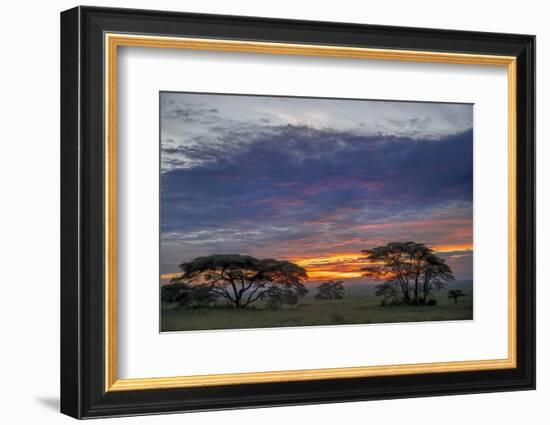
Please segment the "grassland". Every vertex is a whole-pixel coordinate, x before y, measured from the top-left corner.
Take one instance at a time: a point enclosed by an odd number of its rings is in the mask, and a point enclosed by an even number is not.
[[[174,331],[259,328],[300,326],[382,323],[392,323],[451,320],[468,320],[473,318],[473,293],[471,280],[451,284],[448,289],[460,289],[468,295],[456,304],[447,297],[447,289],[436,293],[433,298],[437,299],[437,306],[381,306],[379,298],[375,296],[373,285],[357,284],[346,286],[346,296],[340,300],[317,300],[313,297],[316,292],[314,288],[294,307],[278,309],[279,310],[266,309],[259,303],[244,309],[237,309],[222,305],[210,308],[184,309],[175,304],[163,303],[161,315],[161,331]]]

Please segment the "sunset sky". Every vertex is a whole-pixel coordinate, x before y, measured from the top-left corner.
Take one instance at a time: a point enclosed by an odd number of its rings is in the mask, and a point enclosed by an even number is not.
[[[180,263],[202,255],[230,253],[248,254],[260,258],[287,259],[305,267],[311,280],[360,278],[363,261],[361,250],[396,241],[422,242],[436,250],[451,266],[457,279],[472,279],[472,199],[473,167],[472,105],[430,103],[200,94],[161,92],[161,273],[166,276],[177,271]]]

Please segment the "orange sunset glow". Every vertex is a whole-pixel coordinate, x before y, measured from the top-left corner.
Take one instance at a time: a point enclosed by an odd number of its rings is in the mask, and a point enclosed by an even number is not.
[[[364,257],[355,253],[337,253],[319,257],[313,257],[291,258],[288,260],[306,269],[310,281],[329,280],[341,279],[360,278],[364,273],[360,270],[364,265]]]
[[[306,269],[310,281],[333,280],[359,278],[365,274],[360,270],[366,265],[365,256],[355,253],[331,253],[323,256],[309,257],[297,257],[289,258],[288,260]],[[451,244],[447,245],[437,245],[433,247],[434,251],[438,253],[459,253],[463,252],[467,253],[472,251],[472,244]]]
[[[458,252],[462,251],[469,252],[473,250],[473,245],[470,243],[461,243],[463,244],[459,244],[437,245],[433,245],[431,248],[436,252],[441,253]]]
[[[366,265],[365,256],[357,253],[348,252],[346,253],[327,253],[326,255],[311,257],[293,257],[286,259],[306,269],[309,281],[314,282],[328,280],[342,280],[360,278],[365,274],[360,270]],[[472,252],[473,248],[472,244],[465,243],[461,244],[435,245],[431,248],[436,252],[442,254],[448,253],[459,254]],[[174,277],[178,276],[178,273],[166,273],[161,275],[162,281],[168,281]]]

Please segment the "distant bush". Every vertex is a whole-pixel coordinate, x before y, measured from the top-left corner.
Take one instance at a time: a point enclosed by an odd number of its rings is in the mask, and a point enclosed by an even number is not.
[[[161,297],[162,301],[171,303],[180,302],[189,298],[192,286],[186,283],[180,283],[178,284],[174,284],[163,286],[161,289]]]
[[[457,304],[458,300],[461,298],[465,298],[466,296],[466,294],[461,290],[454,290],[454,289],[448,291],[448,298],[453,299],[454,303]]]
[[[404,304],[403,302],[397,299],[389,299],[385,298],[381,300],[380,306],[384,307],[393,306],[400,306]]]
[[[345,317],[339,314],[331,314],[330,319],[332,324],[340,324],[345,323]]]
[[[263,298],[265,300],[265,304],[268,309],[279,309],[283,307],[283,305],[296,306],[299,300],[299,295],[293,289],[289,288],[281,288],[277,286],[273,286],[264,293]]]
[[[172,303],[178,303],[178,306],[184,308],[197,308],[210,307],[212,303],[215,303],[217,299],[217,294],[213,292],[210,286],[206,285],[194,285],[183,282],[163,286],[161,289],[161,297],[162,301]]]
[[[430,306],[435,306],[437,304],[437,300],[435,299],[430,299],[426,301],[425,305]]]
[[[331,280],[322,283],[317,287],[318,293],[314,297],[315,299],[320,300],[329,300],[340,299],[344,298],[345,290],[343,285],[343,281],[336,281]]]

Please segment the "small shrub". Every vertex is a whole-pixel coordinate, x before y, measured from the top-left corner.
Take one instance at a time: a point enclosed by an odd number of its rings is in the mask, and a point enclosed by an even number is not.
[[[437,300],[435,299],[430,299],[426,301],[426,305],[429,306],[435,306],[437,304]]]
[[[313,297],[317,300],[329,300],[340,299],[344,298],[345,290],[343,285],[343,281],[334,281],[330,280],[323,283],[317,287],[318,293]]]
[[[448,298],[453,299],[455,305],[456,304],[457,304],[460,298],[465,298],[466,296],[466,294],[461,290],[449,290],[448,293]]]
[[[383,307],[386,307],[399,306],[403,305],[403,302],[399,301],[401,300],[391,299],[385,299],[383,300],[382,300],[380,305]]]
[[[332,324],[341,324],[345,322],[345,318],[342,315],[338,314],[331,314],[330,319]]]
[[[262,296],[265,301],[266,308],[271,309],[277,310],[282,308],[285,304],[289,306],[295,307],[298,303],[299,297],[305,294],[300,289],[296,290],[292,288],[282,288],[277,286],[273,286],[266,291]]]

